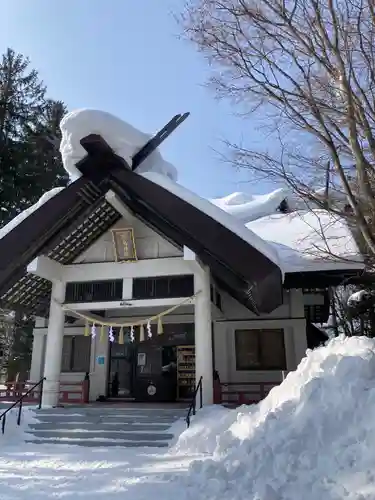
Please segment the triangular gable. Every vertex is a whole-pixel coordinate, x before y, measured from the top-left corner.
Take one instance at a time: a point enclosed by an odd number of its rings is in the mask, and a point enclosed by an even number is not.
[[[1,306],[7,308],[23,308],[42,315],[48,310],[49,302],[50,283],[42,278],[27,274],[27,265],[35,258],[40,255],[46,255],[60,263],[65,264],[73,263],[76,257],[84,251],[98,238],[121,218],[120,214],[103,198],[107,188],[99,184],[95,186],[87,179],[81,178],[64,189],[40,206],[0,239],[0,298]]]
[[[161,234],[181,246],[187,246],[196,253],[203,262],[209,266],[214,277],[229,293],[250,309],[265,313],[270,312],[282,303],[282,274],[279,266],[260,250],[252,245],[242,237],[222,223],[170,190],[131,170],[123,159],[114,154],[111,149],[100,136],[90,136],[80,141],[89,154],[76,165],[83,175],[95,184],[107,179],[109,186],[119,197],[125,205]],[[237,230],[247,232],[246,227]]]
[[[62,263],[70,263],[121,217],[104,201],[104,194],[111,188],[129,208],[156,231],[177,245],[189,247],[209,266],[214,277],[222,287],[250,309],[259,312],[268,312],[279,306],[282,301],[282,276],[279,267],[261,252],[222,224],[179,197],[148,179],[127,168],[122,158],[117,157],[106,144],[99,140],[97,144],[90,142],[88,156],[77,165],[84,175],[44,204],[0,240],[0,295],[8,307],[17,302],[24,307],[37,304],[48,292],[48,282],[26,274],[26,267],[37,255],[45,254]],[[32,287],[37,295],[32,298]]]

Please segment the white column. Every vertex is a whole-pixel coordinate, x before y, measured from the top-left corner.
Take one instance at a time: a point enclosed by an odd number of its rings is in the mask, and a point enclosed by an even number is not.
[[[43,371],[43,359],[44,339],[45,335],[41,333],[35,332],[34,329],[33,339],[32,354],[30,371],[29,380],[35,383],[39,381],[42,377]]]
[[[59,400],[59,390],[62,356],[65,315],[62,305],[65,299],[65,283],[60,281],[56,281],[52,283],[52,289],[48,327],[46,351],[45,362],[44,375],[46,379],[44,382],[42,398],[42,407],[52,407],[57,405]]]
[[[197,263],[196,269],[194,275],[194,283],[195,293],[199,292],[195,299],[195,353],[196,359],[195,363],[196,377],[196,384],[202,375],[203,380],[203,405],[213,404],[213,384],[212,345],[212,327],[210,291],[210,275],[208,270],[203,268]],[[199,395],[197,401],[199,405]]]

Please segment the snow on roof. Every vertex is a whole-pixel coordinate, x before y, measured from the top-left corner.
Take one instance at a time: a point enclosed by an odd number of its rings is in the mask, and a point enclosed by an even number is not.
[[[234,217],[240,220],[244,223],[275,213],[280,205],[289,195],[289,189],[281,188],[270,193],[262,195],[253,195],[241,192],[236,192],[224,197],[215,199],[210,199],[209,201]]]
[[[62,140],[60,146],[60,151],[65,169],[73,181],[80,177],[81,173],[76,167],[76,163],[86,156],[87,153],[80,143],[81,139],[91,134],[98,134],[108,143],[116,154],[126,160],[130,166],[132,163],[132,158],[136,152],[140,150],[149,140],[151,136],[140,131],[128,123],[109,113],[97,110],[89,109],[78,109],[65,115],[60,124],[60,128],[62,133]],[[137,169],[138,173],[144,172],[152,170],[162,174],[174,180],[177,180],[177,170],[173,165],[163,159],[159,151],[155,150]]]
[[[363,264],[356,244],[348,227],[344,221],[323,210],[301,210],[288,214],[276,213],[280,203],[290,195],[289,190],[281,188],[265,195],[253,195],[237,192],[221,198],[205,200],[177,183],[177,169],[163,159],[160,153],[157,149],[138,167],[137,172],[189,203],[226,227],[279,266],[283,274],[289,272],[329,270],[334,269],[362,268]],[[80,143],[81,139],[90,134],[100,134],[117,154],[122,157],[131,165],[133,156],[151,137],[111,114],[99,110],[81,109],[67,114],[61,122],[62,140],[60,148],[64,166],[73,182],[82,175],[75,164],[85,156],[86,152]],[[0,230],[0,239],[49,199],[63,188],[55,188],[47,193],[34,205],[20,214],[8,224]]]
[[[58,187],[44,193],[37,203],[26,209],[20,213],[7,224],[0,229],[0,239],[4,237],[7,234],[30,215],[34,212],[45,203],[61,191],[64,187]]]
[[[251,230],[247,229],[242,222],[237,219],[216,206],[208,200],[202,198],[179,184],[156,172],[144,172],[142,176],[155,183],[192,205],[210,217],[218,222],[238,236],[250,245],[255,248],[278,266],[283,274],[283,268],[277,252],[274,248]]]
[[[352,234],[345,221],[327,211],[320,209],[314,210],[301,210],[287,214],[273,214],[248,223],[246,227],[271,244],[277,251],[283,264],[285,272],[291,272],[363,268],[364,265],[359,251]]]

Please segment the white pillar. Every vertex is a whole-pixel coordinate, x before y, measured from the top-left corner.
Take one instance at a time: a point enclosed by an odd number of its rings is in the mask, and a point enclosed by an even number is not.
[[[197,262],[197,268],[194,274],[194,283],[195,293],[199,292],[195,299],[195,353],[196,359],[195,363],[196,377],[196,384],[202,375],[203,381],[203,405],[213,404],[213,371],[212,358],[213,354],[212,347],[212,325],[211,310],[210,287],[210,275],[208,270],[203,268]],[[199,395],[197,401],[199,405]]]
[[[62,356],[63,338],[64,330],[65,314],[62,305],[65,299],[65,283],[60,281],[56,281],[52,283],[52,289],[48,327],[44,374],[45,378],[42,397],[42,407],[52,407],[57,405],[59,400],[59,390]]]
[[[42,377],[44,365],[43,367],[43,355],[45,335],[40,333],[35,333],[34,329],[33,339],[32,354],[30,371],[29,380],[35,383],[39,381]]]

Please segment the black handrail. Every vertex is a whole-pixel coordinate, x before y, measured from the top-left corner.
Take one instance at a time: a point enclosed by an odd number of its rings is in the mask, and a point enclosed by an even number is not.
[[[19,426],[21,422],[21,416],[24,398],[32,392],[36,387],[40,386],[40,393],[39,398],[38,409],[41,409],[42,403],[42,399],[43,385],[45,378],[44,376],[39,382],[34,385],[24,394],[15,402],[0,415],[2,434],[5,432],[6,416],[10,410],[12,410],[19,403],[19,408],[17,420],[17,425]]]
[[[196,414],[196,398],[199,390],[200,398],[200,408],[202,408],[203,404],[203,387],[202,383],[203,377],[201,376],[195,389],[190,406],[189,407],[187,415],[185,420],[186,420],[187,425],[188,429],[190,425],[190,420],[191,414],[192,412],[194,417]]]

